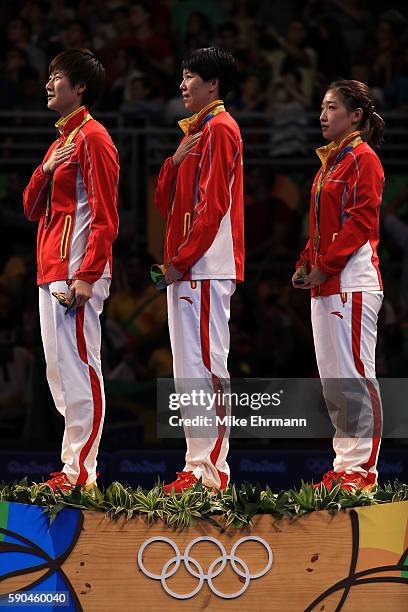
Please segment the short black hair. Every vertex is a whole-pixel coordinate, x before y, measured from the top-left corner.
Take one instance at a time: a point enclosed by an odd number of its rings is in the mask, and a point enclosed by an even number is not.
[[[67,49],[55,57],[51,62],[49,69],[50,74],[60,71],[64,73],[68,78],[73,88],[76,84],[84,84],[86,88],[82,96],[82,103],[88,107],[93,106],[101,94],[103,90],[105,82],[105,70],[102,64],[90,50],[86,49]]]
[[[182,68],[197,74],[205,81],[218,78],[219,80],[219,95],[223,99],[233,87],[235,83],[237,71],[236,64],[233,56],[229,51],[215,47],[196,49],[192,54],[185,58],[182,63]]]

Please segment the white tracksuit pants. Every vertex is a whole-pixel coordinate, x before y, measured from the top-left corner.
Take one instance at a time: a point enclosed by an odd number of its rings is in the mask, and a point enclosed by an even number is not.
[[[167,288],[169,330],[173,356],[173,371],[175,379],[176,392],[181,393],[190,386],[188,379],[200,379],[199,386],[212,393],[224,390],[229,378],[227,367],[230,340],[228,323],[230,315],[230,299],[235,290],[235,280],[202,280],[200,281],[177,281]],[[227,484],[230,472],[226,459],[229,447],[227,428],[221,425],[215,430],[217,435],[205,437],[195,437],[193,428],[184,427],[187,447],[184,471],[190,471],[206,485],[218,488]],[[222,416],[229,412],[226,406],[214,404],[214,408],[207,413],[209,417]]]
[[[53,282],[39,286],[39,303],[41,332],[47,367],[47,378],[57,410],[64,416],[65,424],[61,455],[63,466],[63,471],[71,482],[83,485],[91,483],[96,479],[96,461],[105,413],[105,400],[100,357],[101,333],[99,317],[102,311],[104,301],[109,295],[110,279],[99,279],[93,286],[93,297],[81,308],[73,309],[66,314],[65,308],[52,296],[52,292],[69,292],[65,281]]]
[[[312,298],[311,303],[312,324],[317,363],[323,386],[323,392],[332,422],[336,430],[333,445],[336,455],[334,462],[334,470],[338,472],[342,471],[357,472],[374,482],[377,476],[377,463],[382,431],[382,410],[379,390],[375,372],[375,353],[377,334],[377,320],[383,297],[381,292],[351,292],[342,296],[338,294],[325,297]]]

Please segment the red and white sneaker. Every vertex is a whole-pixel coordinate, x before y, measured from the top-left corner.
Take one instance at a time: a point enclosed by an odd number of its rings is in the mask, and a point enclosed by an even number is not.
[[[336,472],[333,470],[329,470],[331,471],[327,471],[322,477],[322,479],[319,483],[313,484],[311,485],[316,488],[321,487],[323,484],[329,492],[335,483],[335,481],[340,481],[342,474],[342,472]]]
[[[342,475],[340,484],[342,489],[351,492],[355,492],[359,490],[366,492],[370,491],[376,484],[376,480],[374,474],[368,474],[368,477],[365,477],[361,474],[357,472],[350,472],[352,473],[343,472]]]
[[[51,478],[42,484],[49,486],[54,492],[63,491],[70,491],[74,489],[77,485],[71,483],[67,476],[64,472],[54,472],[50,474]],[[87,491],[91,491],[96,485],[96,481],[95,481],[87,485],[82,485],[81,488],[83,488]]]
[[[190,488],[199,481],[198,480],[191,471],[183,471],[181,472],[176,472],[177,477],[175,481],[164,486],[164,491],[168,496],[173,488],[175,493],[179,493],[186,489]],[[221,491],[225,489],[228,485],[228,475],[219,472],[219,476],[221,481],[220,487],[218,488],[207,485],[203,486],[213,492]]]
[[[44,483],[44,484],[49,486],[54,492],[58,492],[58,490],[65,491],[69,491],[74,489],[75,485],[70,482],[68,478],[64,472],[54,472],[50,474],[51,478]]]
[[[169,495],[173,489],[175,493],[180,493],[184,490],[190,488],[199,481],[198,480],[191,471],[183,471],[179,472],[176,472],[176,480],[164,486],[164,490],[167,495]]]
[[[330,470],[324,474],[320,482],[311,486],[316,488],[324,485],[329,492],[334,485],[339,483],[342,489],[351,492],[359,490],[366,492],[372,489],[376,483],[374,475],[368,475],[368,477],[363,477],[359,472],[351,472],[349,473],[345,471],[337,472]]]

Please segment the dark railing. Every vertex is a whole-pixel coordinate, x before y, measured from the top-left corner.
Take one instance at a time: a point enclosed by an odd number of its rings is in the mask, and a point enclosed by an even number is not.
[[[156,118],[129,113],[94,113],[95,117],[107,127],[120,152],[121,166],[122,209],[136,226],[143,224],[148,193],[149,178],[156,174],[165,157],[173,153],[182,134],[178,127],[164,125]],[[319,165],[314,150],[322,144],[321,132],[315,113],[305,113],[305,126],[299,128],[304,150],[304,155],[298,153],[283,157],[276,157],[273,153],[273,138],[276,133],[274,118],[261,113],[244,113],[235,116],[241,127],[244,143],[244,162],[247,167],[259,166],[286,171],[311,172]],[[41,160],[55,134],[53,123],[57,116],[50,112],[2,111],[0,115],[0,167],[5,171],[13,169],[28,175]],[[387,172],[402,173],[408,164],[408,114],[391,112],[383,114],[386,123],[386,139],[379,154]]]

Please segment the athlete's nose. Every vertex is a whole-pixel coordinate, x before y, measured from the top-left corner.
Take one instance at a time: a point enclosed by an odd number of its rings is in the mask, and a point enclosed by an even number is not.
[[[52,79],[51,77],[45,85],[45,88],[47,92],[52,90],[53,88]]]

